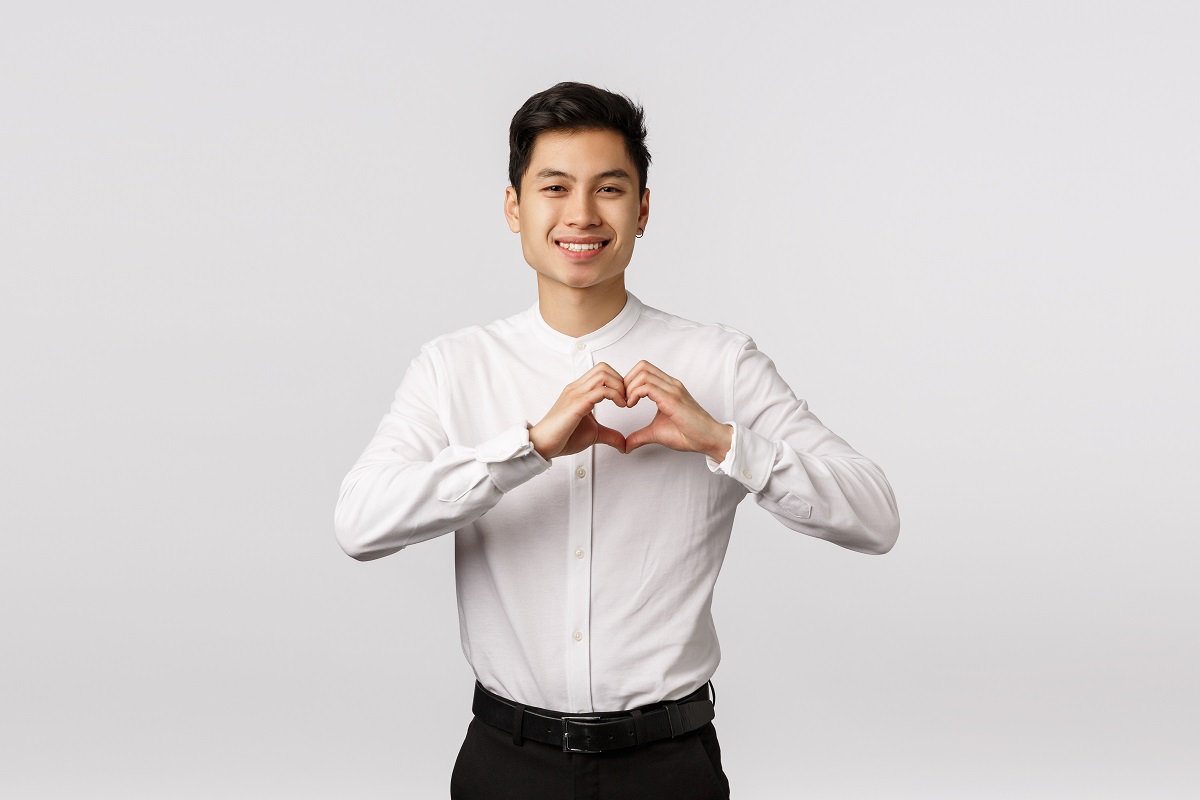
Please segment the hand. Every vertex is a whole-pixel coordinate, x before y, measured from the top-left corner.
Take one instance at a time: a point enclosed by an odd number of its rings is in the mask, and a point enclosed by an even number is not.
[[[647,397],[657,405],[657,413],[649,425],[630,434],[625,440],[625,454],[646,444],[656,443],[678,451],[702,453],[719,462],[724,460],[732,441],[733,427],[716,422],[691,396],[681,382],[663,372],[648,362],[642,359],[624,377],[625,397],[629,407],[634,407],[642,397]]]
[[[592,413],[595,405],[607,398],[620,407],[626,407],[626,394],[624,380],[613,368],[601,361],[575,381],[567,385],[554,405],[530,431],[530,440],[537,452],[548,460],[558,456],[574,454],[596,444],[605,444],[625,453],[626,439],[620,432],[599,424]]]

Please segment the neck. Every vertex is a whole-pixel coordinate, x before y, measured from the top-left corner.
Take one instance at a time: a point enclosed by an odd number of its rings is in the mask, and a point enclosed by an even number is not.
[[[566,335],[576,337],[585,335],[599,329],[616,317],[625,305],[627,297],[622,274],[613,281],[589,287],[577,288],[546,280],[539,273],[538,283],[539,311],[544,321],[553,329]]]

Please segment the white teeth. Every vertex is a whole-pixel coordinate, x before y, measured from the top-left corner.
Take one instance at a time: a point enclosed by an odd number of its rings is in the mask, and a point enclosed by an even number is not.
[[[559,242],[558,245],[562,248],[577,252],[587,251],[600,249],[604,243],[597,243],[583,244]]]

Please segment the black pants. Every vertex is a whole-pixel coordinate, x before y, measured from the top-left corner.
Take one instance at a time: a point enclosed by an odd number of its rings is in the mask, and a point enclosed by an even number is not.
[[[639,746],[601,753],[566,753],[559,747],[526,740],[520,746],[513,743],[512,735],[473,718],[457,758],[451,780],[451,800],[653,800],[724,800],[729,798],[729,785],[721,765],[720,747],[712,723],[684,735]]]

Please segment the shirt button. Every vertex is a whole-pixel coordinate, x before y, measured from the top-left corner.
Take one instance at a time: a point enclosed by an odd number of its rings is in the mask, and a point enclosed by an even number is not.
[[[752,474],[750,470],[746,469],[744,469],[742,475],[747,479],[752,479]]]
[[[576,343],[576,348],[581,351],[586,349],[587,345],[586,342],[580,341]]]
[[[586,468],[580,467],[576,470],[576,474],[578,478],[584,478],[586,475]]]
[[[578,642],[582,640],[583,636],[580,631],[575,631],[573,634],[573,639]]]
[[[583,549],[577,549],[574,554],[579,559],[583,559],[585,554]]]

